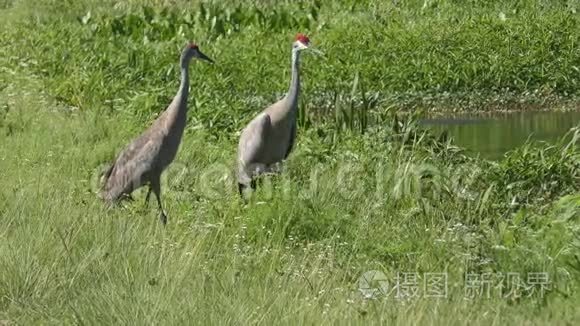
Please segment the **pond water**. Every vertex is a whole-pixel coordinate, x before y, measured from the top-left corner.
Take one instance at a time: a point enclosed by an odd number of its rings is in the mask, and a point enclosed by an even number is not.
[[[449,136],[453,138],[456,145],[463,147],[475,154],[479,153],[482,157],[490,159],[499,159],[506,152],[523,144],[528,140],[556,141],[572,128],[580,124],[580,111],[571,112],[523,112],[499,114],[484,117],[478,116],[451,116],[421,120],[421,124],[433,130],[438,134],[446,130]]]

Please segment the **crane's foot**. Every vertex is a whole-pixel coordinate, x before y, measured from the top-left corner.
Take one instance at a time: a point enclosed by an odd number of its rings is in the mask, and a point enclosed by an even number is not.
[[[159,215],[159,216],[161,223],[165,226],[167,223],[167,216],[164,211],[161,211]]]

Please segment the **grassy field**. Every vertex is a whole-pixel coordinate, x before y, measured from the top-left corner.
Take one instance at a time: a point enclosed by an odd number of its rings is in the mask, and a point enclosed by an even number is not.
[[[452,324],[539,324],[576,325],[580,320],[580,171],[579,128],[572,129],[558,144],[525,144],[495,163],[467,155],[444,136],[430,134],[417,127],[417,115],[430,110],[564,109],[577,107],[580,78],[578,1],[413,1],[406,3],[374,1],[267,1],[255,8],[243,2],[129,1],[31,1],[0,0],[0,325],[61,324]],[[106,210],[95,195],[100,168],[164,109],[177,88],[179,50],[192,38],[217,65],[193,64],[189,122],[177,160],[164,175],[163,185],[169,224],[163,228],[154,208],[143,207],[144,191],[137,192],[135,201],[115,210]],[[304,56],[302,66],[303,92],[296,149],[287,162],[284,173],[266,181],[247,206],[238,198],[233,171],[238,131],[263,107],[280,96],[288,87],[291,39],[297,31],[306,32],[327,57]],[[361,275],[375,275],[367,287]]]

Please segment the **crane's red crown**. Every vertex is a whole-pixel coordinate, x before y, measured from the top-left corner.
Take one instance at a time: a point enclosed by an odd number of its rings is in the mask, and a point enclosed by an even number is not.
[[[309,38],[305,35],[301,33],[298,33],[295,38],[296,41],[300,41],[301,43],[306,44],[306,45],[310,43],[310,42]]]
[[[199,46],[195,43],[191,42],[189,45],[189,47],[193,49],[197,49],[198,47]]]

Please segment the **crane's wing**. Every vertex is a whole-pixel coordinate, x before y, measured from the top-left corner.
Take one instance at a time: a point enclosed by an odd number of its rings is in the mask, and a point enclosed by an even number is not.
[[[262,113],[249,123],[243,131],[241,136],[238,151],[239,149],[239,159],[247,163],[259,161],[265,150],[266,138],[267,137],[271,127],[271,122],[270,117],[267,113]]]
[[[135,140],[122,151],[118,156],[113,165],[107,173],[107,177],[103,189],[100,196],[109,201],[116,201],[124,194],[128,194],[143,184],[148,181],[149,174],[154,167],[161,147],[161,142],[149,134],[145,134]]]
[[[270,117],[267,113],[263,112],[250,122],[242,132],[240,139],[238,150],[238,154],[240,178],[251,177],[247,174],[251,173],[252,168],[251,166],[256,163],[259,163],[264,160],[266,140],[271,129],[271,121]]]

